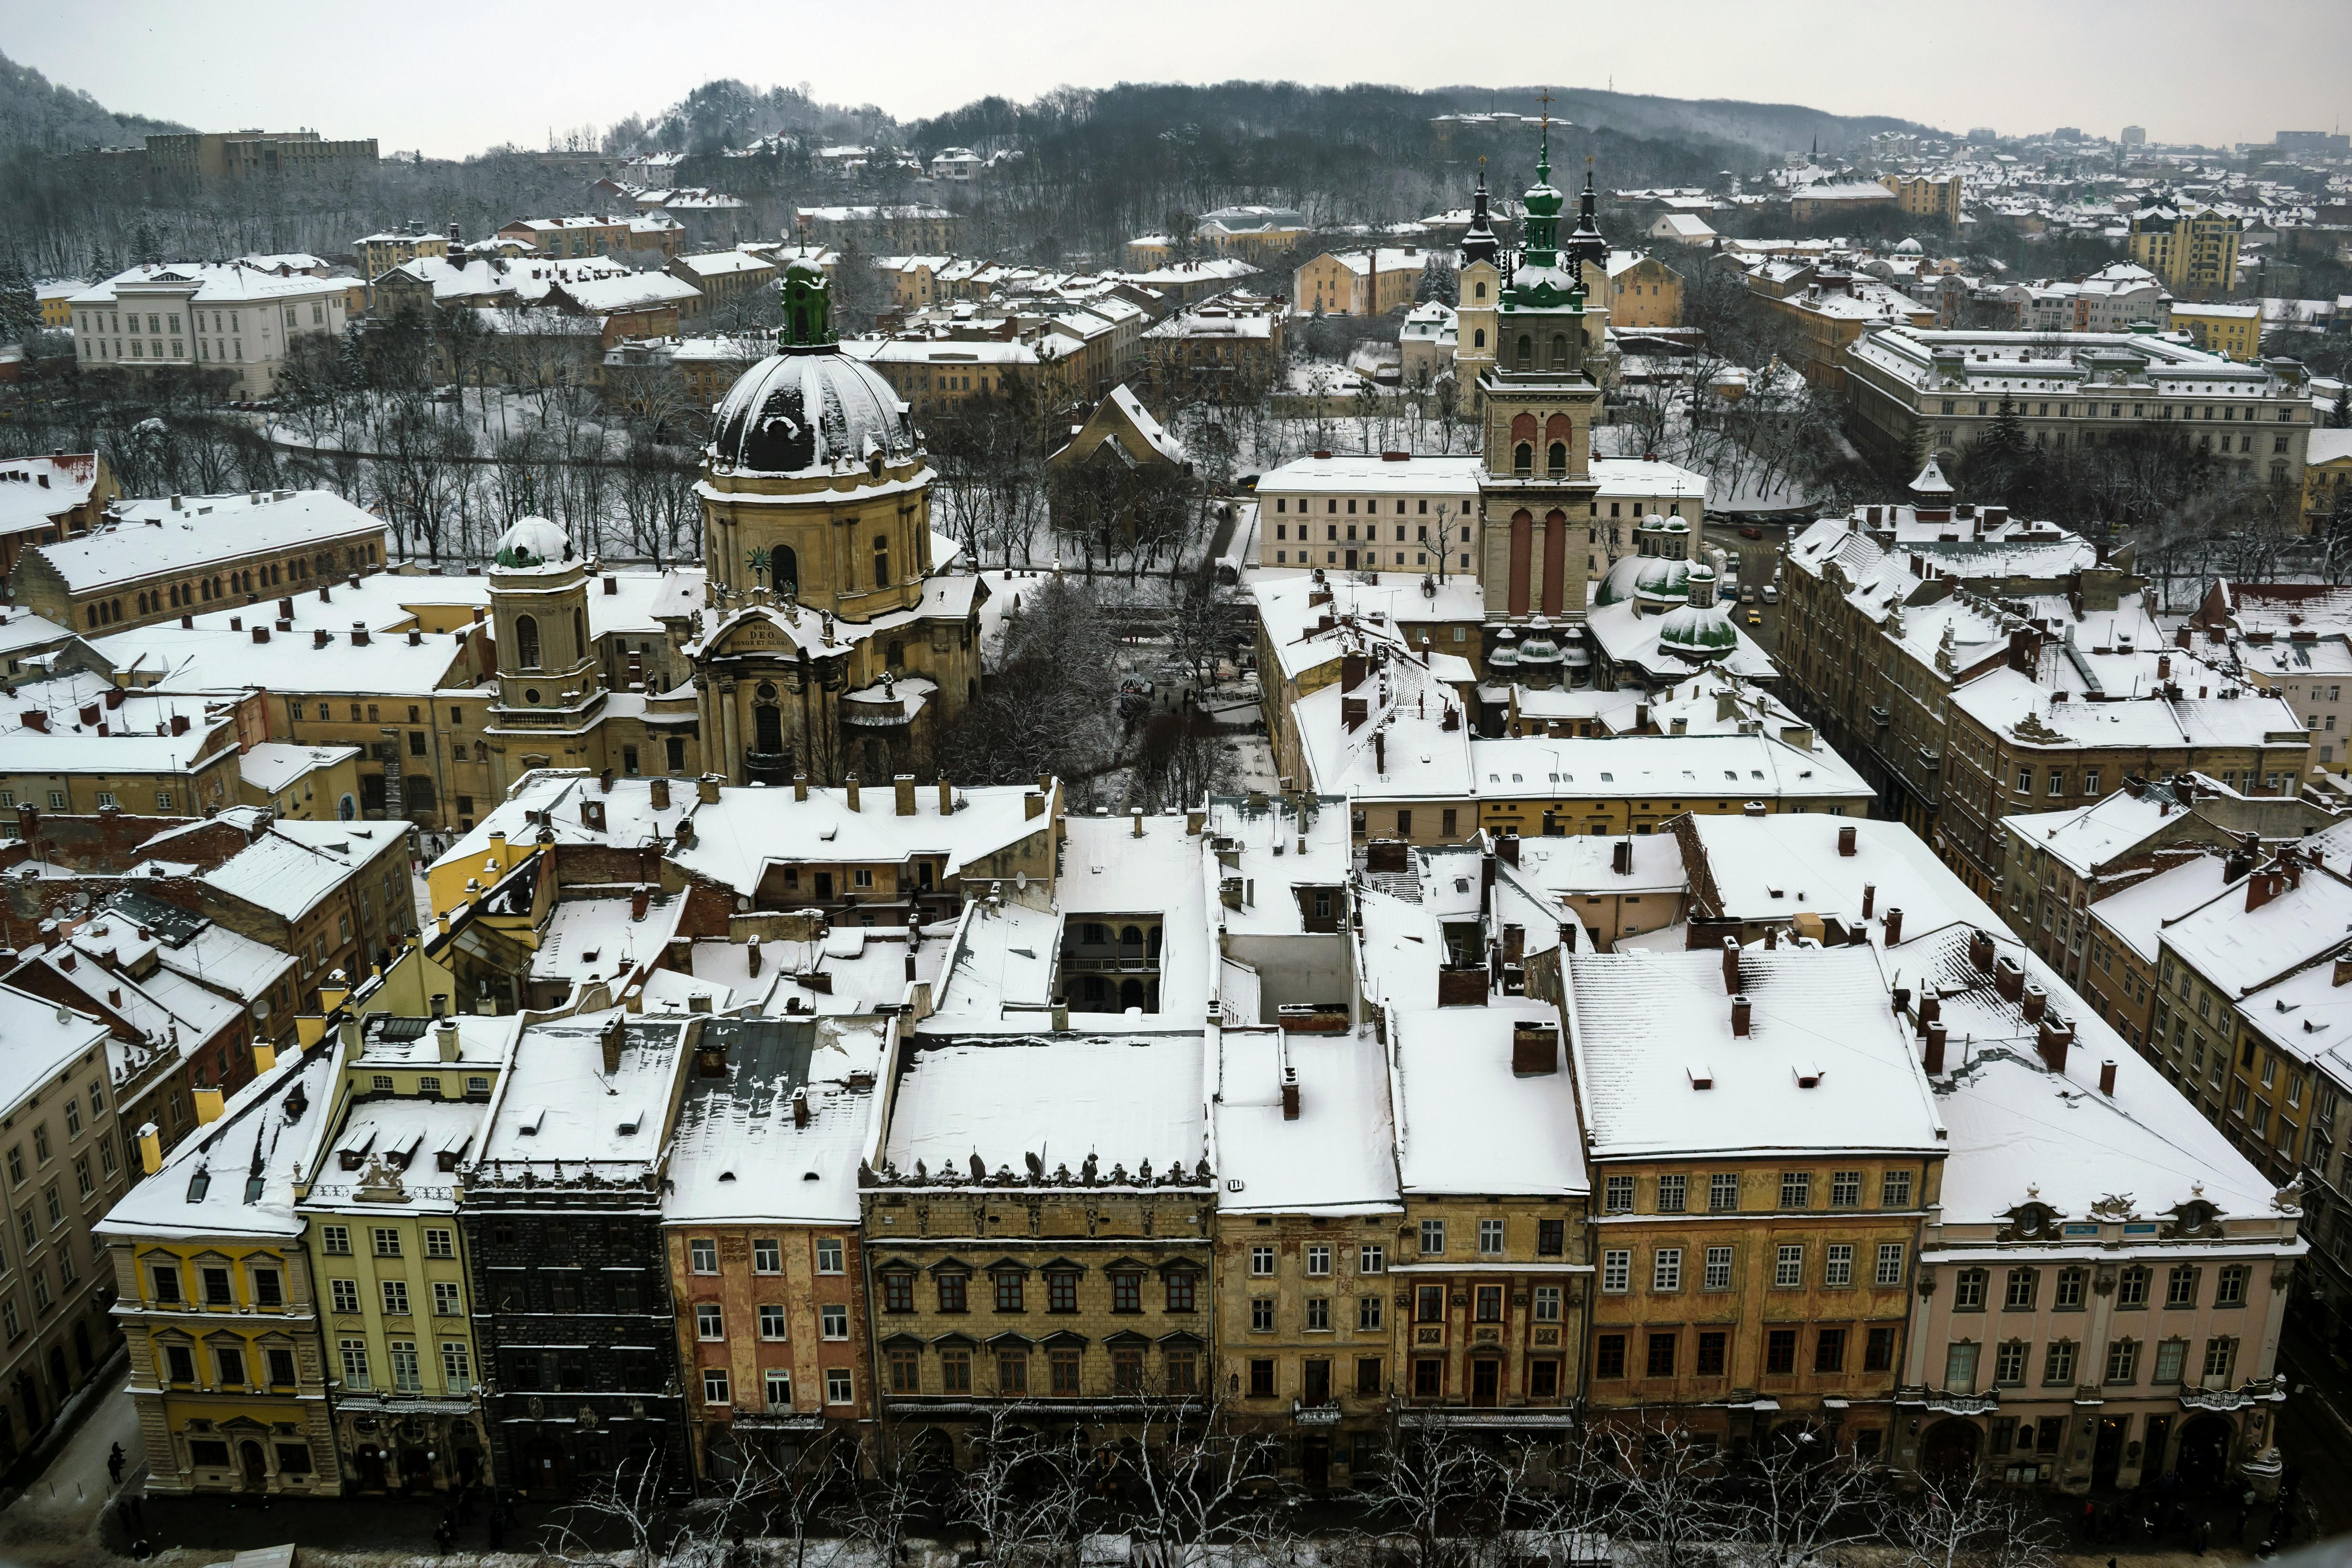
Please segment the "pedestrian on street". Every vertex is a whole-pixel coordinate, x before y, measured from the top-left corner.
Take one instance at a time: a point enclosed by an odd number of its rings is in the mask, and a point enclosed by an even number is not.
[[[124,1451],[119,1442],[112,1445],[108,1463],[110,1484],[119,1487],[126,1461]]]
[[[2200,1518],[2191,1529],[2190,1537],[2194,1554],[2201,1557],[2205,1552],[2210,1535],[2210,1526],[2207,1521]]]

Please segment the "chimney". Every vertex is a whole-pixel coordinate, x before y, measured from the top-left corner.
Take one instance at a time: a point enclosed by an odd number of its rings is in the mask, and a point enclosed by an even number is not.
[[[1649,727],[1649,707],[1646,701],[1637,701],[1634,706],[1633,733],[1646,733]]]
[[[2023,987],[2021,1001],[2022,1018],[2027,1023],[2038,1022],[2046,1011],[2048,998],[2043,988],[2036,985],[2028,984]]]
[[[845,777],[845,799],[846,809],[853,813],[861,810],[859,780],[854,772]]]
[[[1024,792],[1024,820],[1033,820],[1045,815],[1046,800],[1044,794],[1034,791]]]
[[[1362,653],[1349,653],[1342,655],[1341,663],[1340,686],[1343,693],[1352,691],[1362,683],[1366,676],[1368,662]]]
[[[364,622],[356,621],[352,623],[351,633],[352,646],[366,646],[369,643],[369,631]]]
[[[1926,1031],[1924,1069],[1929,1076],[1940,1076],[1945,1070],[1945,1061],[1948,1032],[1948,1026],[1940,1022],[1930,1023]]]
[[[942,776],[937,782],[939,812],[943,818],[952,815],[954,809],[953,785]]]
[[[2171,663],[2168,653],[2159,653],[2157,662],[2157,677],[2159,682],[2169,681]]]
[[[608,1076],[617,1073],[624,1039],[624,1022],[621,1015],[615,1014],[606,1023],[600,1031],[602,1070]]]
[[[1615,874],[1631,875],[1633,870],[1633,842],[1629,837],[1615,841],[1612,847],[1612,870]]]
[[[649,906],[650,892],[647,886],[642,883],[633,887],[631,894],[631,918],[633,922],[645,920]]]
[[[2331,985],[2339,988],[2352,982],[2352,952],[2337,955],[2334,962]]]
[[[171,735],[177,737],[186,734],[190,727],[187,716],[181,713],[175,713],[171,716],[170,727]],[[266,632],[263,635],[266,641]]]
[[[649,804],[656,810],[668,810],[670,803],[669,782],[667,778],[656,777],[649,781]]]
[[[613,768],[607,767],[599,772],[599,793],[611,794],[614,776]]]
[[[808,800],[809,782],[805,771],[796,771],[793,777],[793,797],[796,801],[804,802]]]
[[[2099,1080],[2099,1090],[2102,1094],[2110,1098],[2114,1097],[2116,1071],[2116,1063],[2112,1058],[2102,1061]]]
[[[1037,775],[1035,787],[1038,793],[1050,799],[1054,789],[1054,774],[1042,772]]]
[[[443,1019],[435,1027],[437,1059],[444,1062],[457,1062],[460,1057],[460,1042],[458,1027],[454,1019]]]
[[[2074,1036],[2074,1027],[2058,1014],[2047,1014],[2038,1024],[2037,1049],[2042,1059],[2053,1072],[2063,1072],[2069,1050]]]
[[[1993,965],[1995,944],[1990,934],[1981,929],[1973,929],[1969,939],[1969,955],[1972,967],[1982,973],[1990,973]]]
[[[719,800],[721,782],[720,777],[716,774],[704,774],[698,778],[697,782],[698,800],[703,803],[715,803]]]
[[[2024,986],[2024,980],[2021,967],[2013,959],[2002,955],[1995,963],[1994,977],[1997,993],[2009,1001],[2021,1003]]]
[[[1496,854],[1504,863],[1516,868],[1520,864],[1520,840],[1515,832],[1499,837],[1496,843]]]
[[[1934,985],[1922,986],[1916,1010],[1916,1021],[1922,1032],[1940,1019],[1940,996]]]
[[[142,1125],[138,1130],[137,1134],[143,1174],[152,1176],[160,1171],[163,1161],[163,1152],[159,1129],[152,1121]]]
[[[1748,818],[1761,818],[1768,815],[1768,809],[1762,800],[1751,800],[1745,803],[1742,815]]]
[[[761,971],[761,950],[760,936],[753,934],[748,937],[746,944],[747,974],[756,977]]]
[[[1736,994],[1731,999],[1731,1020],[1733,1032],[1736,1037],[1748,1038],[1751,1032],[1752,1007],[1749,998],[1744,994]]]
[[[1296,1068],[1286,1066],[1283,1070],[1281,1083],[1281,1095],[1283,1116],[1286,1121],[1297,1121],[1300,1114],[1300,1092]]]
[[[313,648],[323,648],[329,645],[331,635],[325,629],[314,629],[313,635]]]
[[[2275,898],[2284,886],[2285,879],[2280,871],[2273,867],[2256,873],[2247,880],[2245,908],[2247,913],[2252,913]]]
[[[46,712],[38,710],[25,710],[20,716],[24,727],[37,733],[47,733],[48,727],[47,716]]]
[[[796,1129],[808,1127],[812,1114],[805,1084],[794,1088],[792,1106],[793,1124]]]
[[[1856,854],[1856,827],[1851,823],[1840,826],[1837,836],[1838,852],[1841,857],[1851,858]]]
[[[894,775],[894,814],[900,816],[917,815],[916,781],[913,774]]]
[[[1896,907],[1889,907],[1885,921],[1885,944],[1890,947],[1899,945],[1901,940],[1902,911]]]
[[[1557,1073],[1559,1060],[1557,1024],[1548,1021],[1523,1019],[1514,1022],[1512,1070],[1516,1077]]]
[[[1737,937],[1726,936],[1722,945],[1723,976],[1727,995],[1736,995],[1740,993],[1739,973],[1740,945]]]
[[[1376,776],[1385,776],[1385,727],[1375,731],[1373,737],[1373,747]]]
[[[1139,839],[1145,838],[1144,815],[1141,808],[1135,808],[1131,813],[1131,838]]]
[[[1874,914],[1875,893],[1874,883],[1866,883],[1864,886],[1860,915],[1863,920],[1867,921]]]

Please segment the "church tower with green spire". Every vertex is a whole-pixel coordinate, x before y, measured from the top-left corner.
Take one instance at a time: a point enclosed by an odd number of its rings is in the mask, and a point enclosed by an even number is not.
[[[1524,244],[1504,281],[1495,316],[1495,357],[1478,377],[1484,452],[1479,478],[1486,664],[1493,679],[1548,686],[1561,683],[1567,665],[1565,648],[1585,616],[1589,538],[1597,518],[1597,484],[1591,476],[1591,430],[1601,399],[1584,283],[1574,262],[1562,256],[1559,232],[1566,198],[1550,182],[1548,97],[1536,183],[1525,193]]]

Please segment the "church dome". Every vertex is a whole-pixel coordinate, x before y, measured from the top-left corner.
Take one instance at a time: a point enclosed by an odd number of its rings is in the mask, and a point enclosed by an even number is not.
[[[897,394],[878,371],[829,345],[790,348],[764,360],[741,375],[719,405],[709,455],[713,471],[788,476],[832,471],[842,461],[863,465],[878,455],[885,462],[903,461],[916,454],[915,437]]]
[[[1660,622],[1657,643],[1661,650],[1693,661],[1713,661],[1726,656],[1738,646],[1738,634],[1726,611],[1719,605],[1700,606],[1687,603],[1666,612]]]
[[[1643,569],[1651,563],[1647,559],[1635,555],[1626,555],[1614,561],[1601,579],[1595,591],[1594,603],[1598,606],[1618,603],[1633,599],[1635,595],[1637,580]]]
[[[499,537],[491,549],[495,564],[505,570],[530,570],[572,561],[575,552],[567,533],[551,519],[536,516],[520,518]]]

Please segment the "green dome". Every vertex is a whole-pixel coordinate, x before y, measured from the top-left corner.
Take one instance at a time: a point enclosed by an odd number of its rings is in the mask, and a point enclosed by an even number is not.
[[[1722,658],[1738,647],[1738,633],[1725,611],[1717,606],[1701,607],[1686,604],[1667,612],[1661,620],[1658,641],[1661,649],[1685,658],[1704,662]]]

